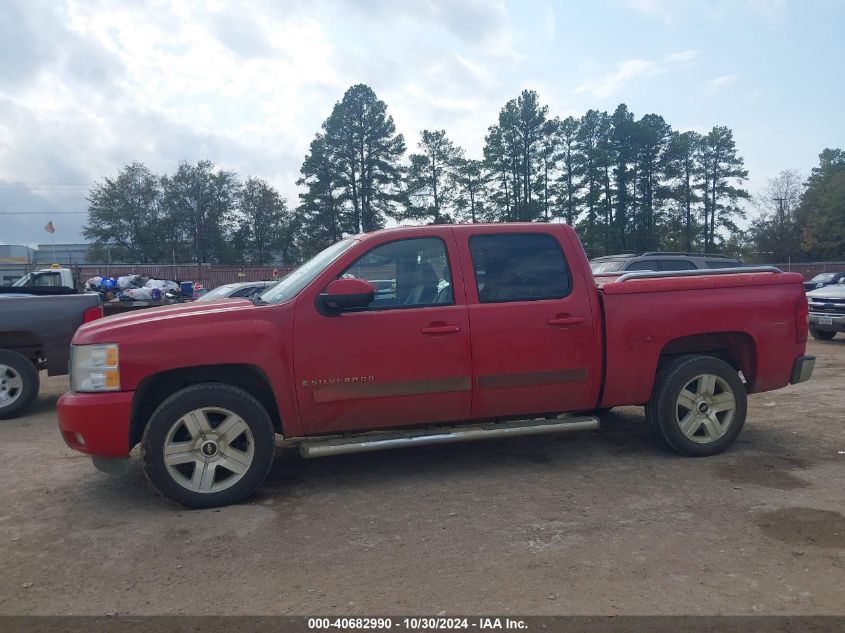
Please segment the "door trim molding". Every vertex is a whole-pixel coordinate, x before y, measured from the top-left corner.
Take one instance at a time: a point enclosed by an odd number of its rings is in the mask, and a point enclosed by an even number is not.
[[[586,381],[588,375],[587,368],[576,368],[556,371],[533,372],[510,374],[499,374],[478,376],[478,387],[482,389],[494,389],[565,383]]]

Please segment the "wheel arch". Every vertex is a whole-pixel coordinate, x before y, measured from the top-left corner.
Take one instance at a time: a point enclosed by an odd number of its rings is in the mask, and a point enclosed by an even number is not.
[[[31,331],[9,331],[0,333],[0,349],[4,349],[18,353],[24,356],[34,363],[38,363],[39,359],[44,355],[44,343],[38,335]]]
[[[150,418],[159,405],[171,395],[184,388],[198,383],[224,383],[240,388],[254,396],[265,408],[272,422],[276,433],[283,433],[282,419],[272,387],[266,373],[258,366],[247,364],[219,364],[187,367],[163,371],[145,378],[140,384],[133,399],[130,419],[129,450],[139,443]]]
[[[670,340],[665,344],[660,353],[657,368],[658,372],[669,361],[681,355],[697,354],[716,357],[726,362],[743,375],[750,391],[753,387],[757,374],[757,347],[754,338],[746,332],[719,332],[703,333],[685,336]]]

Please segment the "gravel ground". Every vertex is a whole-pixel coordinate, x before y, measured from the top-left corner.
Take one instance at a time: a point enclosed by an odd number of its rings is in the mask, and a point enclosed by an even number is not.
[[[54,403],[67,386],[66,378],[47,378],[41,396],[28,417],[0,422],[0,613],[7,614],[728,614],[845,614],[845,437],[843,431],[845,336],[808,346],[818,358],[815,378],[808,383],[750,398],[748,422],[736,445],[724,455],[701,459],[679,458],[656,445],[646,433],[641,408],[619,409],[606,416],[600,432],[409,449],[305,461],[293,450],[281,450],[267,483],[250,502],[217,510],[187,511],[150,491],[135,455],[129,474],[113,478],[95,471],[87,458],[65,448],[56,427]]]

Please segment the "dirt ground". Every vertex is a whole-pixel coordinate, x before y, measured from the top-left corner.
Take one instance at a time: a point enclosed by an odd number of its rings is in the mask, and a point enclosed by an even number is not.
[[[279,454],[268,482],[250,502],[217,510],[187,511],[151,492],[135,456],[129,474],[115,478],[96,472],[87,458],[66,448],[57,431],[54,406],[67,384],[66,378],[49,378],[31,415],[0,423],[0,614],[10,614],[642,614],[845,614],[845,382],[845,335],[830,342],[810,342],[809,351],[819,359],[811,382],[751,398],[748,422],[736,445],[724,455],[701,459],[679,458],[656,445],[646,433],[641,408],[621,409],[607,415],[599,432],[493,441],[306,460],[290,449]]]

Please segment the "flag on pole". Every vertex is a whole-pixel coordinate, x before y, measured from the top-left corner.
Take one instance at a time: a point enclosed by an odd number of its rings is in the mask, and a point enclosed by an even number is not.
[[[44,228],[45,231],[51,234],[53,234],[55,231],[52,220],[51,222],[50,220]]]

